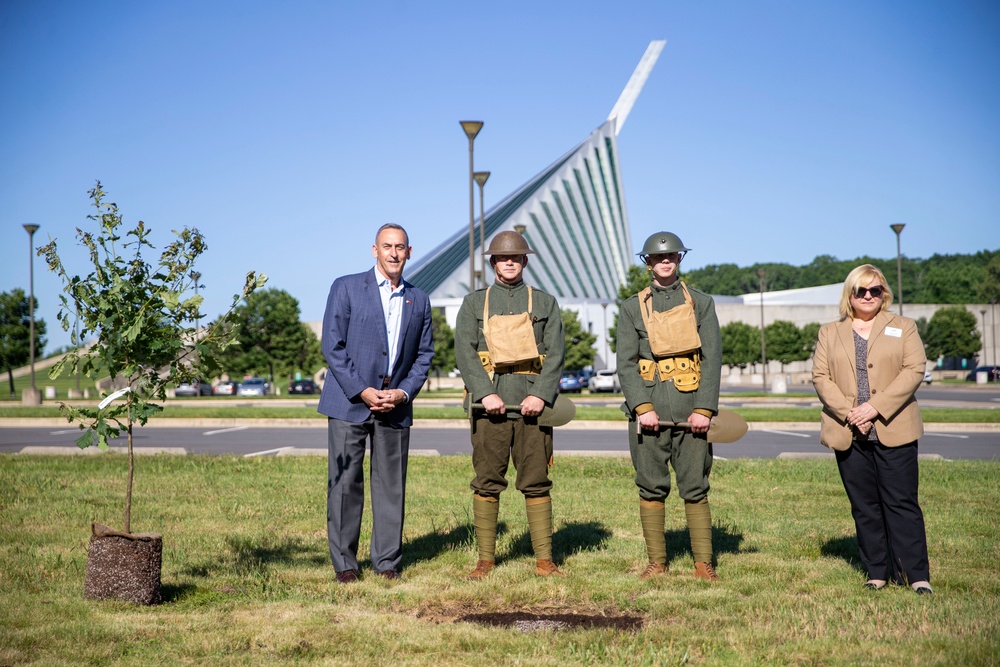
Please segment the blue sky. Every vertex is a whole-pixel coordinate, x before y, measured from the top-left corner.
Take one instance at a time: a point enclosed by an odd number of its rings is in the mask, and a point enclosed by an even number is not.
[[[883,1],[793,2],[441,2],[61,2],[6,0],[0,4],[0,292],[28,285],[28,245],[23,223],[40,223],[36,246],[57,237],[67,265],[86,270],[73,230],[87,223],[87,192],[99,178],[130,224],[142,218],[164,244],[171,230],[187,224],[206,234],[209,248],[199,263],[209,318],[219,314],[253,268],[299,300],[304,320],[321,320],[330,282],[339,275],[369,269],[374,230],[384,222],[400,222],[410,233],[415,260],[468,222],[467,141],[457,121],[476,118],[486,123],[475,144],[476,169],[493,172],[485,190],[487,208],[577,144],[603,122],[650,40],[668,42],[618,139],[633,245],[661,228],[676,232],[692,250],[686,268],[722,263],[809,262],[817,255],[894,257],[897,243],[889,224],[903,222],[902,253],[911,257],[1000,249],[1000,5],[994,2]],[[50,324],[49,348],[69,343],[56,321],[58,282],[36,257],[34,281],[40,316]]]

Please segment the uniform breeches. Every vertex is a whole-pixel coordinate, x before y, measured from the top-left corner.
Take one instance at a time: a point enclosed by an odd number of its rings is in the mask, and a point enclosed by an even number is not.
[[[670,467],[674,468],[679,496],[687,502],[697,502],[706,497],[709,491],[709,479],[713,458],[711,445],[704,436],[697,436],[683,429],[661,428],[659,432],[645,431],[640,435],[636,432],[636,420],[629,420],[629,443],[632,462],[636,472],[635,482],[639,489],[639,495],[644,500],[664,500],[670,493]]]
[[[548,496],[552,483],[548,476],[548,466],[553,450],[552,428],[538,426],[534,419],[511,419],[504,415],[489,415],[474,419],[472,435],[474,478],[470,485],[473,491],[484,496],[498,496],[507,486],[506,472],[511,459],[517,472],[515,486],[526,498]]]

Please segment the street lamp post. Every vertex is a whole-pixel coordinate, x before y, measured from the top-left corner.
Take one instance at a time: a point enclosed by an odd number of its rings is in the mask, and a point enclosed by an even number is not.
[[[603,311],[603,329],[602,336],[604,340],[604,353],[605,367],[610,369],[608,335],[607,310],[609,303],[605,301],[602,305]]]
[[[982,343],[983,355],[983,365],[989,365],[987,358],[987,339],[986,320],[985,316],[987,311],[984,307],[981,311],[983,339]],[[994,364],[996,364],[996,360],[994,356]]]
[[[759,280],[760,309],[761,342],[762,364],[763,372],[762,377],[763,391],[767,393],[767,364],[765,335],[764,312],[764,297],[765,275],[766,273],[764,269],[758,269],[757,273]]]
[[[897,223],[890,225],[891,229],[895,232],[897,240],[897,287],[898,295],[899,315],[903,316],[903,294],[901,278],[901,254],[900,235],[906,224]]]
[[[487,171],[477,171],[473,173],[473,178],[479,186],[480,202],[480,264],[482,271],[482,286],[486,288],[486,278],[485,241],[485,226],[484,203],[484,187],[489,177],[491,172]]]
[[[37,405],[41,404],[41,396],[35,385],[35,373],[34,369],[35,351],[35,329],[33,283],[33,236],[40,226],[36,224],[24,224],[23,226],[29,235],[29,338],[30,382],[30,389],[22,393],[22,404]]]
[[[992,356],[994,365],[997,365],[997,355],[996,346],[997,342],[996,321],[996,316],[995,307],[997,303],[997,299],[993,299],[990,301],[991,323],[991,327],[993,335],[992,338]]]
[[[473,162],[474,140],[484,124],[482,121],[459,121],[469,141],[469,208],[470,212],[469,223],[469,292],[475,291],[475,233],[474,210],[474,171]]]

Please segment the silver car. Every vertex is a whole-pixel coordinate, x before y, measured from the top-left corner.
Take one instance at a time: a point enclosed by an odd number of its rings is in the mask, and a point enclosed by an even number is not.
[[[243,380],[238,384],[236,392],[237,396],[265,396],[269,387],[265,379],[256,377]]]
[[[599,371],[591,377],[588,383],[588,388],[590,392],[608,392],[621,393],[621,388],[616,370],[605,369]]]

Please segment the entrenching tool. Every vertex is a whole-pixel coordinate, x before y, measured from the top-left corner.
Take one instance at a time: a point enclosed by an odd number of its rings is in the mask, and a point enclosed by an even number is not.
[[[555,427],[564,425],[571,421],[575,416],[576,410],[576,405],[571,400],[560,394],[557,397],[554,404],[551,408],[546,406],[536,418],[538,425],[542,426]],[[522,406],[518,405],[504,405],[506,412],[520,412]],[[482,412],[484,409],[481,403],[473,403],[470,408],[474,411],[478,411]]]
[[[731,443],[740,439],[748,430],[747,422],[737,413],[727,410],[719,410],[718,414],[712,418],[710,427],[706,436],[708,441],[712,443]],[[662,420],[658,422],[661,427],[673,427],[690,429],[690,422],[675,422]],[[643,430],[637,421],[637,432],[641,438]]]

